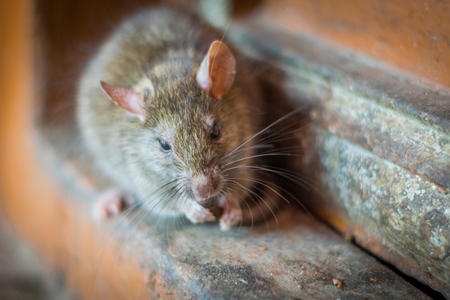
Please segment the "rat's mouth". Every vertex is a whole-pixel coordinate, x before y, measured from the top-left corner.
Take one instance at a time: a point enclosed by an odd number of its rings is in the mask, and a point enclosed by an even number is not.
[[[206,208],[210,208],[214,207],[218,204],[217,197],[218,196],[214,196],[209,198],[197,201],[200,205]]]

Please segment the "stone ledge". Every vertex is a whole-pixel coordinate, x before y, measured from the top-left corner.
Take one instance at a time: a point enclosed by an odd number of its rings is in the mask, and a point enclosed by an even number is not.
[[[335,233],[300,210],[289,207],[277,214],[278,223],[273,219],[267,223],[258,225],[252,228],[244,227],[222,233],[216,225],[188,225],[184,222],[166,223],[136,210],[104,223],[94,223],[87,217],[97,194],[98,187],[90,179],[86,185],[86,177],[80,181],[79,164],[69,163],[74,167],[66,168],[68,160],[63,163],[57,159],[63,159],[50,149],[41,148],[42,153],[52,153],[46,158],[51,160],[65,191],[72,198],[55,205],[70,207],[69,227],[59,229],[74,239],[66,253],[71,259],[64,268],[68,270],[82,268],[83,273],[72,279],[76,286],[90,286],[90,295],[113,296],[106,288],[111,284],[110,277],[115,277],[116,285],[125,275],[122,271],[123,264],[134,266],[125,267],[135,276],[143,278],[146,287],[145,296],[153,298],[248,299],[299,298],[304,299],[357,297],[371,299],[383,297],[429,299],[390,270],[343,239]],[[92,237],[83,229],[83,235],[79,235],[79,226],[92,228]],[[62,137],[55,139],[70,141],[72,135],[60,131]],[[333,285],[333,279],[341,280],[344,284],[341,289]],[[91,239],[96,239],[97,248],[84,247],[83,244],[92,244]],[[95,285],[84,280],[95,277]],[[81,188],[75,181],[84,183]],[[89,265],[83,261],[88,256]],[[107,248],[106,255],[100,252]]]
[[[250,55],[280,67],[286,74],[285,86],[292,91],[293,97],[313,105],[311,130],[316,137],[315,146],[311,148],[319,166],[311,164],[317,180],[323,183],[325,192],[310,207],[325,220],[340,230],[354,235],[359,244],[392,264],[404,272],[439,290],[450,298],[450,239],[450,193],[450,107],[448,103],[449,91],[433,89],[422,84],[414,78],[362,56],[333,47],[314,39],[287,33],[268,26],[269,20],[253,20],[229,31],[234,32],[233,37]]]

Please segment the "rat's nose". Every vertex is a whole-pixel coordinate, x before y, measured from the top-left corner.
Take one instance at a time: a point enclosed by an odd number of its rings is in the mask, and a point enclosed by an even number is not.
[[[203,174],[196,176],[192,178],[192,191],[194,196],[197,201],[201,202],[202,200],[206,200],[217,195],[219,193],[221,182],[220,176],[216,172],[212,171],[208,171]]]
[[[215,188],[213,184],[213,180],[209,177],[204,175],[200,175],[195,177],[192,179],[192,191],[194,195],[195,198],[200,201],[203,200],[210,198],[215,195]]]

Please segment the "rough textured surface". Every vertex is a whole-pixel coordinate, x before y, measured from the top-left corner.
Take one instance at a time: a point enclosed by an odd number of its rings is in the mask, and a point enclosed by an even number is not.
[[[185,220],[170,222],[149,215],[137,208],[117,219],[94,225],[96,233],[109,236],[104,247],[114,249],[116,257],[111,260],[100,254],[94,261],[96,276],[94,290],[109,283],[104,274],[115,270],[124,261],[136,263],[145,279],[148,297],[167,299],[177,298],[212,299],[271,299],[275,298],[328,299],[332,298],[355,299],[404,298],[427,299],[427,297],[374,259],[344,240],[325,226],[294,207],[288,207],[277,215],[278,223],[273,219],[267,223],[250,228],[244,227],[227,232],[221,232],[217,225],[188,225]],[[62,184],[76,202],[72,202],[72,218],[78,217],[89,224],[88,212],[97,194],[98,186],[88,177],[90,164],[69,163],[72,155],[77,153],[76,139],[71,138],[77,133],[60,126],[57,130],[52,132],[54,143],[50,145],[42,144],[42,152],[55,169]],[[82,240],[77,240],[76,227],[69,231],[73,245],[82,245]],[[75,262],[88,253],[70,252]],[[333,284],[333,278],[344,283],[340,289]],[[70,263],[68,267],[73,268],[81,267],[82,263]],[[106,267],[102,260],[110,262]],[[88,166],[83,171],[80,166]],[[76,167],[68,169],[69,164]],[[55,152],[55,146],[61,148]],[[82,171],[85,177],[79,177]],[[101,289],[96,295],[102,295]],[[65,159],[64,164],[58,159]]]
[[[431,271],[433,275],[445,282],[450,282],[450,262],[447,258],[450,250],[448,205],[449,201],[449,196],[445,194],[433,184],[417,175],[411,174],[400,167],[334,136],[321,133],[319,140],[321,146],[319,150],[322,158],[323,178],[327,184],[332,194],[338,196],[341,201],[342,211],[351,222],[362,227],[367,231],[378,235],[380,242],[396,250],[401,256],[411,258],[421,269]],[[415,273],[415,277],[422,281],[428,280],[429,276],[419,273]],[[364,241],[367,237],[357,236]],[[385,256],[384,252],[377,255]]]
[[[176,232],[170,232],[167,251],[168,257],[187,288],[190,296],[215,299],[252,299],[295,298],[308,299],[346,297],[365,298],[395,297],[404,298],[421,296],[411,294],[410,290],[389,270],[381,266],[374,260],[348,244],[309,217],[291,209],[279,215],[280,223],[256,227],[252,230],[244,229],[225,234],[219,232],[216,228],[191,226]],[[341,289],[336,288],[331,281],[335,278],[345,282]],[[376,278],[376,284],[369,278]]]
[[[316,136],[314,151],[318,159],[317,179],[324,184],[326,190],[312,207],[325,219],[340,230],[353,234],[359,243],[408,274],[426,283],[450,297],[450,223],[450,107],[448,103],[449,91],[435,90],[419,84],[412,78],[362,57],[347,52],[331,51],[329,46],[310,39],[283,34],[259,24],[247,26],[244,33],[234,35],[251,54],[258,57],[269,57],[272,62],[284,69],[289,76],[287,86],[295,92],[308,97],[315,106],[311,114],[313,122],[311,127]]]

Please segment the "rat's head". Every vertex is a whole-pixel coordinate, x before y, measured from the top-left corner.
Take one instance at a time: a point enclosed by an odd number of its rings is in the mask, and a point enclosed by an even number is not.
[[[162,181],[173,187],[181,198],[193,200],[203,204],[217,197],[224,192],[225,181],[224,176],[228,156],[242,143],[243,137],[247,138],[246,128],[238,128],[236,122],[240,113],[231,109],[225,102],[230,100],[229,91],[233,84],[236,70],[236,62],[230,50],[222,42],[214,41],[199,66],[194,71],[185,69],[192,67],[174,58],[153,67],[151,74],[138,84],[137,88],[129,89],[111,85],[101,81],[102,88],[114,103],[139,120],[143,130],[149,134],[142,135],[144,140],[134,155],[140,156],[139,161],[143,163],[142,170],[146,168],[159,176]],[[148,161],[149,167],[144,166]]]

